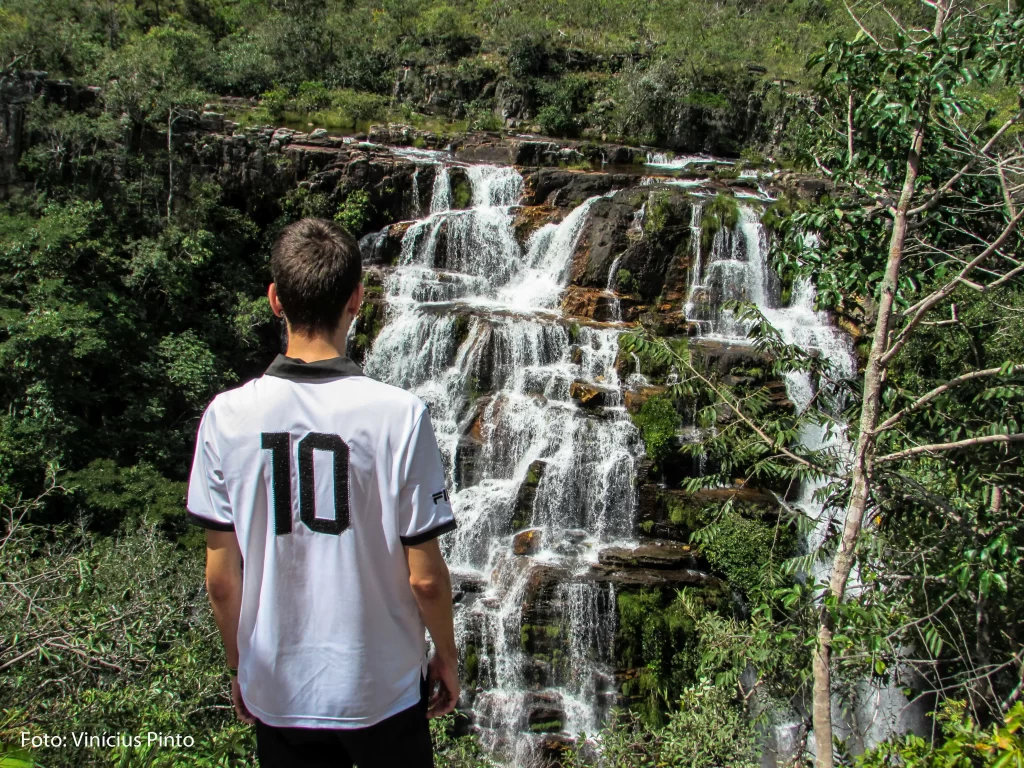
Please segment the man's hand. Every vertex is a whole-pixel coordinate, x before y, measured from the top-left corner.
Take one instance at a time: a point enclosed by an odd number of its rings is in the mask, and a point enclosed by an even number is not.
[[[436,539],[421,544],[407,547],[406,552],[410,573],[410,585],[424,623],[431,637],[436,652],[428,664],[428,718],[438,717],[453,711],[460,694],[460,686],[458,678],[458,656],[454,633],[451,584],[448,570]]]
[[[428,666],[427,683],[429,695],[427,717],[432,718],[440,717],[453,711],[458,701],[461,689],[458,674],[458,668],[457,661],[446,662],[436,653],[430,660]]]
[[[237,677],[231,677],[231,696],[237,717],[241,721],[252,726],[257,721],[248,710],[242,698]]]

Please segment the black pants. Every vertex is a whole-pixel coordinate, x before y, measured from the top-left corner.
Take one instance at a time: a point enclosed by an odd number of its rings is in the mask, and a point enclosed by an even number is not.
[[[428,720],[426,716],[426,687],[424,682],[421,702],[372,726],[356,729],[330,729],[278,728],[256,721],[257,751],[260,768],[350,768],[354,765],[360,768],[434,768],[433,752]]]

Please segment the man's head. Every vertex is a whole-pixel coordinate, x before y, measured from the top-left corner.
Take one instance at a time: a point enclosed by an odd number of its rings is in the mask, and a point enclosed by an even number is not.
[[[285,316],[290,333],[308,337],[334,337],[340,329],[343,316],[351,317],[357,312],[362,295],[361,284],[362,268],[358,243],[345,229],[328,220],[308,218],[288,225],[272,248],[271,269],[274,282],[268,293],[274,314]]]

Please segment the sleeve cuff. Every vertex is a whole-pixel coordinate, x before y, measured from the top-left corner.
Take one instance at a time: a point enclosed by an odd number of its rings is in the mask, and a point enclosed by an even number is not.
[[[412,536],[400,536],[401,543],[405,546],[414,546],[422,544],[436,538],[445,533],[455,530],[457,527],[455,519],[453,518],[426,531]]]
[[[187,516],[190,522],[208,530],[212,530],[224,532],[233,532],[235,529],[233,523],[226,523],[218,521],[196,514],[187,509]]]

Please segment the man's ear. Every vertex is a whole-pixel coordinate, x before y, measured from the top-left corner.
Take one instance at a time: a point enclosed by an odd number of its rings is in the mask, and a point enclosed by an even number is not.
[[[349,315],[355,317],[358,313],[364,294],[364,285],[360,282],[352,294],[345,308]]]
[[[284,310],[277,293],[276,284],[272,282],[269,286],[267,294],[270,305],[271,308],[276,317],[282,317]]]

